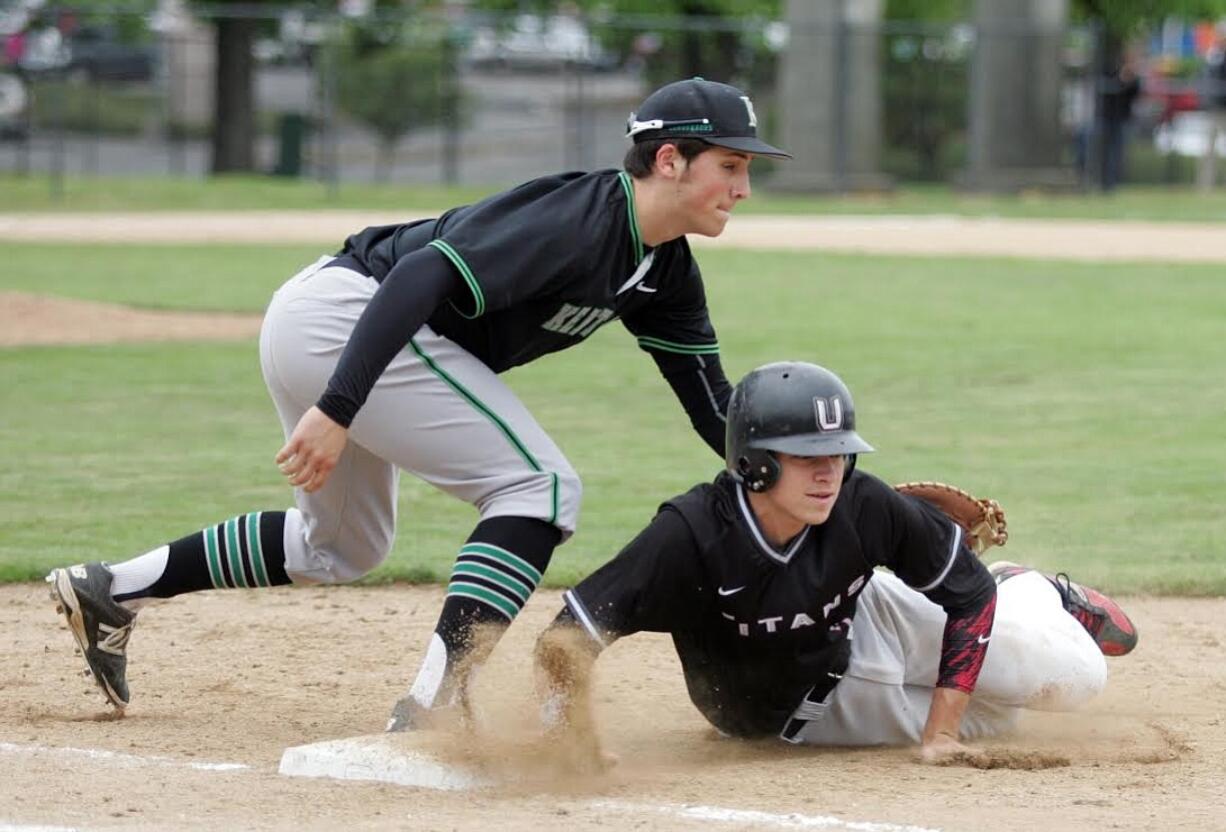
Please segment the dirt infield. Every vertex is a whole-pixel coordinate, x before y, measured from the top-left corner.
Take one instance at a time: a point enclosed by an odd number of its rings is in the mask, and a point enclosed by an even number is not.
[[[126,719],[111,721],[40,584],[0,586],[0,625],[6,634],[0,683],[0,831],[44,829],[473,829],[497,827],[500,832],[605,829],[667,830],[822,829],[892,832],[907,830],[1220,830],[1226,827],[1226,664],[1223,660],[1226,600],[1125,599],[1142,635],[1135,654],[1111,662],[1112,678],[1105,695],[1079,714],[1029,714],[1016,735],[990,743],[995,769],[920,767],[908,750],[820,750],[720,740],[690,706],[667,638],[643,635],[614,645],[598,665],[600,734],[621,765],[599,778],[568,775],[536,744],[528,656],[532,640],[560,606],[556,591],[535,595],[483,674],[477,697],[481,720],[473,733],[406,736],[402,742],[480,762],[506,785],[478,793],[453,794],[366,783],[289,779],[276,774],[280,754],[288,746],[379,732],[390,706],[414,673],[443,597],[440,587],[289,589],[198,593],[146,609],[130,643],[133,702]],[[992,225],[990,221],[839,220],[802,229],[758,217],[734,220],[726,244],[906,252],[1023,254],[1033,256],[1226,261],[1226,235],[1214,229],[1115,225],[1072,245],[1048,223]],[[174,338],[248,338],[258,329],[258,317],[166,313],[0,292],[0,346]],[[113,218],[73,225],[90,239],[183,241],[185,233],[230,240],[226,227],[175,217]],[[359,218],[316,216],[311,220],[285,216],[275,225],[239,221],[241,228],[282,228],[290,240],[336,240],[363,223]],[[0,217],[0,239],[37,239],[37,218]]]
[[[940,215],[922,216],[815,216],[738,214],[718,239],[690,235],[690,241],[699,248],[712,246],[887,254],[1001,256],[1101,261],[1226,262],[1226,238],[1219,223],[1026,219]],[[69,235],[78,242],[209,243],[318,243],[332,248],[355,230],[372,225],[385,225],[438,214],[346,211],[275,212],[266,211],[204,212],[168,212],[121,214],[0,214],[0,240],[35,242],[60,241]]]
[[[253,315],[140,310],[120,305],[26,293],[0,291],[0,347],[34,345],[65,345],[180,340],[231,340],[256,337],[259,331],[261,316]]]
[[[1217,224],[975,218],[948,216],[777,216],[737,215],[719,239],[690,236],[696,246],[884,254],[997,256],[1098,261],[1117,260],[1226,263],[1226,236]],[[356,228],[406,221],[418,215],[350,211],[252,212],[93,214],[0,214],[0,239],[15,242],[59,241],[70,234],[75,242],[210,243],[316,243],[333,247]],[[36,344],[77,344],[151,340],[221,340],[254,336],[259,328],[258,316],[135,310],[123,306],[0,291],[0,347]]]
[[[0,702],[0,830],[49,825],[85,829],[325,829],[475,829],[495,825],[501,830],[628,828],[643,830],[825,828],[894,832],[909,825],[940,830],[1218,830],[1224,825],[1226,665],[1221,662],[1226,600],[1127,599],[1143,637],[1134,655],[1111,662],[1112,678],[1105,695],[1080,714],[1028,714],[1018,735],[992,743],[1000,769],[920,767],[905,750],[818,750],[720,740],[689,705],[668,640],[638,635],[613,646],[598,664],[600,734],[622,762],[604,777],[560,777],[539,752],[519,757],[531,743],[530,673],[524,663],[533,639],[560,605],[557,592],[538,592],[486,668],[476,696],[482,722],[472,735],[405,739],[437,751],[451,745],[513,783],[481,793],[453,794],[377,784],[284,778],[275,773],[284,747],[381,731],[392,702],[414,673],[443,596],[439,588],[323,588],[199,593],[147,608],[130,642],[132,702],[127,718],[108,722],[99,692],[79,674],[82,664],[40,584],[0,587],[0,621],[7,638]]]

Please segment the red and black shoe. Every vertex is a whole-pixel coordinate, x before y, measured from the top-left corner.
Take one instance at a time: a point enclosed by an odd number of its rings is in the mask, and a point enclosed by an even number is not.
[[[1043,574],[1059,592],[1064,607],[1086,630],[1106,656],[1122,656],[1132,651],[1137,644],[1138,634],[1135,626],[1117,603],[1099,591],[1071,581],[1066,573],[1058,573],[1054,576]],[[998,585],[1008,579],[1022,573],[1037,570],[1002,561],[993,564],[988,568]]]

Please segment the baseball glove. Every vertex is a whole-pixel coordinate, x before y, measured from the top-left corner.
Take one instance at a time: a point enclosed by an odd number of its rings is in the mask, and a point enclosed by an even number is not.
[[[896,491],[923,499],[939,509],[964,529],[967,546],[980,556],[991,546],[1004,546],[1008,539],[1007,524],[1003,510],[996,500],[977,498],[963,490],[940,482],[922,481],[894,485]]]

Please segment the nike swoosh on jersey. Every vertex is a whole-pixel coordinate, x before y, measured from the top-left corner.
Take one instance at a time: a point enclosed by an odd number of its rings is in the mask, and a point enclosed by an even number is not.
[[[653,249],[639,264],[632,275],[619,287],[616,294],[619,295],[627,291],[633,286],[638,285],[646,276],[651,267],[654,260],[655,249]]]
[[[646,293],[654,293],[657,291],[657,287],[649,287],[640,283],[641,284],[636,284],[635,289],[638,291]]]
[[[727,589],[720,587],[716,590],[720,596],[728,596],[733,595],[743,590],[746,586],[734,587],[736,588]]]
[[[990,636],[985,637],[981,635],[982,636],[977,637],[977,642],[982,645],[987,644],[990,640]]]

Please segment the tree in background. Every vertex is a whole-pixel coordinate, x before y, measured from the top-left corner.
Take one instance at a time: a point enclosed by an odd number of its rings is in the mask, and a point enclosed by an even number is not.
[[[254,146],[255,142],[254,45],[258,35],[273,30],[276,14],[286,6],[283,0],[192,0],[196,16],[215,27],[214,114],[211,132],[211,156],[210,169],[212,173],[255,171]],[[60,9],[116,21],[130,29],[136,25],[143,29],[145,17],[156,9],[157,0],[135,0],[121,5],[114,0],[68,0]],[[321,8],[328,8],[326,0],[313,0]]]
[[[454,50],[446,32],[439,28],[384,21],[376,19],[350,24],[334,48],[332,65],[336,73],[338,105],[341,110],[374,132],[379,141],[374,181],[387,181],[394,167],[396,146],[411,130],[442,123],[458,114],[460,93],[454,63]]]
[[[1226,15],[1226,0],[1073,0],[1073,17],[1096,25],[1099,35],[1092,70],[1097,81],[1095,116],[1096,127],[1088,144],[1097,163],[1091,166],[1097,183],[1106,191],[1116,185],[1123,171],[1124,137],[1122,131],[1131,114],[1132,102],[1140,88],[1135,68],[1125,57],[1126,43],[1149,27],[1160,25],[1167,17],[1192,21],[1218,18]]]
[[[965,137],[969,51],[953,38],[953,26],[970,19],[974,0],[887,0],[883,14],[888,24],[882,48],[882,127],[885,150],[883,165],[889,173],[908,180],[943,181],[951,170],[962,162],[957,157]]]
[[[267,25],[257,14],[260,5],[271,6],[274,0],[243,0],[242,4],[222,2],[207,4],[216,32],[214,90],[214,118],[211,133],[211,172],[215,174],[255,171],[255,140],[254,45],[262,24]]]
[[[1120,63],[1124,43],[1148,27],[1156,26],[1169,18],[1191,21],[1216,19],[1226,16],[1226,0],[1071,0],[1071,11],[1075,20],[1097,24],[1101,28],[1103,39],[1099,53],[1099,72],[1108,72]]]

